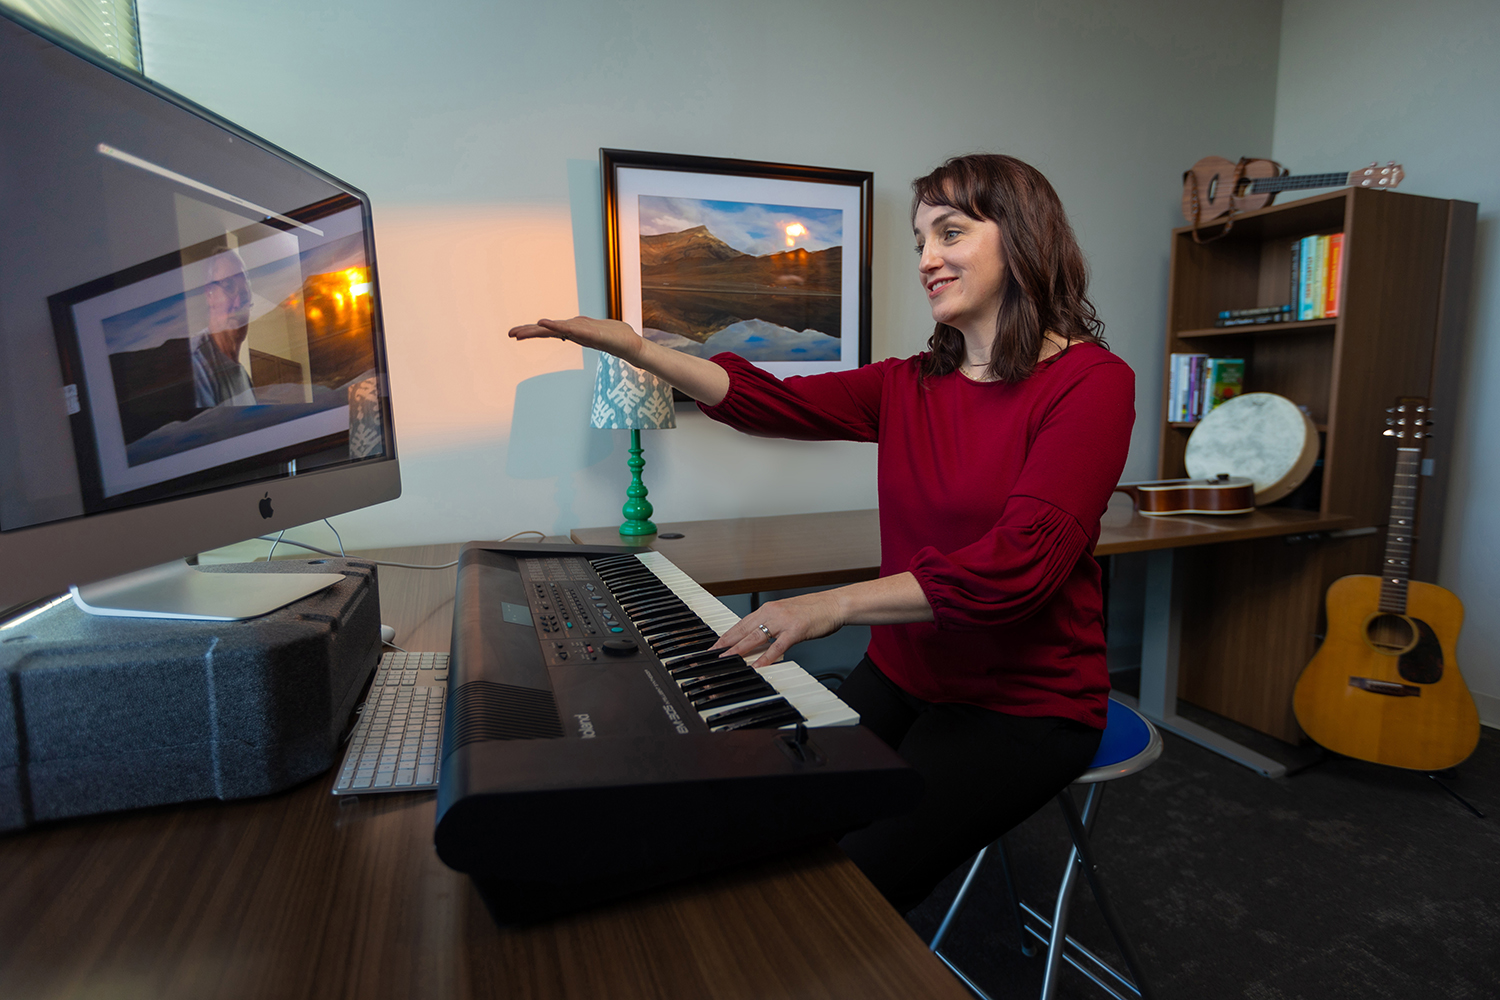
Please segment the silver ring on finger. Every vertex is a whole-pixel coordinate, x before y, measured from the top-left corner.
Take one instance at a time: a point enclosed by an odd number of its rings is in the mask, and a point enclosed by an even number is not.
[[[775,642],[776,636],[763,624],[757,626],[765,635],[770,641]]]

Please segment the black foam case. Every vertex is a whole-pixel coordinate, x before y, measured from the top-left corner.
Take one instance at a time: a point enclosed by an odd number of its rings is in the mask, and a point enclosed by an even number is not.
[[[70,600],[0,635],[0,831],[45,821],[130,808],[210,798],[229,800],[278,792],[329,769],[337,760],[341,737],[380,653],[380,615],[375,564],[355,559],[318,559],[200,568],[204,572],[342,573],[344,581],[270,614],[236,623],[91,616],[78,610]]]

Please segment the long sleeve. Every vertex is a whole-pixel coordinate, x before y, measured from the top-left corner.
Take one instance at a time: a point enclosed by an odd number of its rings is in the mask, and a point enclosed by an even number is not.
[[[1126,460],[1133,410],[1133,376],[1124,365],[1099,365],[1087,370],[1049,406],[1026,452],[1025,462],[995,525],[974,542],[946,553],[929,544],[916,551],[908,566],[927,595],[940,629],[984,628],[1026,618],[1047,604],[1098,540],[1099,522]]]
[[[956,373],[923,380],[920,357],[868,365],[856,371],[779,380],[732,355],[715,358],[731,375],[731,391],[717,407],[702,407],[712,417],[749,433],[805,439],[878,441],[882,577],[912,571],[934,611],[934,621],[873,626],[869,655],[885,675],[907,692],[926,701],[970,704],[1023,716],[1059,716],[1103,728],[1109,691],[1098,564],[1091,557],[1107,502],[1123,468],[1133,422],[1134,374],[1124,362],[1099,346],[1077,345],[1039,364],[1032,376],[1020,383],[977,383]]]
[[[718,354],[712,359],[730,375],[730,390],[724,399],[714,407],[699,403],[700,410],[712,418],[749,434],[804,440],[848,440],[869,442],[878,440],[880,412],[886,373],[895,362],[881,362],[849,371],[779,379],[734,354]]]

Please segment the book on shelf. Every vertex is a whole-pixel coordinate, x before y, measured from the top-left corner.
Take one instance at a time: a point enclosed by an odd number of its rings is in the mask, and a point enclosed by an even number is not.
[[[1280,305],[1239,309],[1220,310],[1214,325],[1219,328],[1270,323],[1287,322],[1295,319],[1294,306],[1290,303]]]
[[[1168,398],[1168,422],[1182,423],[1199,421],[1216,406],[1242,392],[1245,362],[1239,358],[1212,358],[1207,355],[1181,353],[1170,356]]]
[[[1325,276],[1324,317],[1335,317],[1339,315],[1341,290],[1342,256],[1344,236],[1341,232],[1328,237],[1327,260]]]
[[[1296,306],[1296,319],[1301,320],[1315,320],[1339,316],[1343,245],[1343,233],[1302,237],[1293,243],[1291,249],[1292,271],[1292,299]]]

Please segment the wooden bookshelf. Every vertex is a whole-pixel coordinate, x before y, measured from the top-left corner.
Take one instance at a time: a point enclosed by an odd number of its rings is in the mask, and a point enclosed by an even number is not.
[[[1237,216],[1228,235],[1200,245],[1187,227],[1172,231],[1162,415],[1167,414],[1171,353],[1197,353],[1245,359],[1244,392],[1275,392],[1304,407],[1320,432],[1320,479],[1282,502],[1329,514],[1351,515],[1353,529],[1379,529],[1361,536],[1290,545],[1280,540],[1246,541],[1183,557],[1194,604],[1184,629],[1180,697],[1292,743],[1302,737],[1291,712],[1291,694],[1296,678],[1317,647],[1325,588],[1341,574],[1378,572],[1394,467],[1394,450],[1383,435],[1385,412],[1399,394],[1427,396],[1442,411],[1453,413],[1462,329],[1472,261],[1477,206],[1472,203],[1361,189],[1344,189]],[[1279,305],[1291,301],[1291,247],[1302,236],[1344,233],[1341,314],[1333,319],[1214,327],[1219,311]],[[1436,575],[1451,433],[1439,420],[1439,436],[1428,446],[1434,474],[1424,477],[1414,578],[1432,580]],[[1183,454],[1196,423],[1160,420],[1159,476],[1186,477]]]

